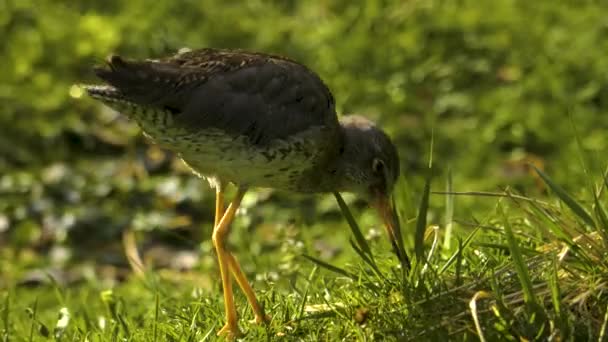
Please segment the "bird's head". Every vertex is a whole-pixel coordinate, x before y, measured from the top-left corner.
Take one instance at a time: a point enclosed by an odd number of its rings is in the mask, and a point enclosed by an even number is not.
[[[338,162],[338,171],[342,179],[341,188],[346,191],[355,193],[369,199],[371,203],[377,202],[378,197],[389,197],[399,174],[399,160],[396,148],[388,136],[370,120],[360,116],[343,116],[340,120],[344,135],[344,142]]]
[[[371,121],[363,117],[354,116],[344,116],[339,120],[344,134],[344,144],[340,154],[336,161],[336,171],[339,178],[338,183],[340,190],[357,194],[368,200],[371,206],[376,209],[385,225],[394,248],[399,254],[402,244],[398,224],[391,203],[391,194],[400,172],[399,161],[397,150],[388,136]]]

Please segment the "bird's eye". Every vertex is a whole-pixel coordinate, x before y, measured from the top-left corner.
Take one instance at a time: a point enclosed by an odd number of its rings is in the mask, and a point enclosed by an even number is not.
[[[372,169],[374,173],[383,173],[385,166],[385,164],[383,160],[376,158],[375,158],[372,163]]]

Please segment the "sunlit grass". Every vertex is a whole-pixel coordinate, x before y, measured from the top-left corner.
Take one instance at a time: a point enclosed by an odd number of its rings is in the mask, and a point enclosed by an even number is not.
[[[606,334],[606,310],[608,303],[603,294],[608,288],[608,263],[606,259],[605,179],[597,181],[593,199],[580,200],[567,193],[546,174],[540,173],[553,197],[539,201],[506,191],[493,197],[483,196],[478,199],[494,201],[496,209],[472,227],[459,227],[469,231],[468,236],[454,235],[453,248],[431,251],[438,242],[433,233],[422,235],[423,260],[412,250],[407,251],[415,256],[411,270],[405,274],[395,254],[378,248],[389,244],[369,241],[355,222],[352,246],[357,257],[345,265],[336,265],[313,256],[295,257],[303,264],[290,289],[269,282],[260,292],[260,299],[273,318],[268,325],[258,326],[246,322],[253,317],[242,294],[237,295],[241,327],[247,339],[271,339],[292,338],[308,340],[335,339],[467,340],[478,338],[483,340],[598,339]],[[215,339],[215,333],[223,323],[223,308],[218,284],[210,291],[200,290],[192,280],[170,281],[154,271],[148,271],[145,276],[130,276],[127,281],[110,289],[90,281],[68,288],[53,282],[43,288],[11,287],[2,291],[0,310],[4,340],[35,340],[45,337],[61,340],[102,340],[123,338],[136,341],[196,340]],[[258,268],[269,270],[276,265],[269,264]],[[407,228],[416,222],[403,222]]]
[[[334,196],[318,196],[315,201],[268,191],[250,191],[233,226],[230,243],[272,320],[262,327],[247,322],[254,317],[242,293],[235,291],[244,340],[364,341],[375,340],[447,341],[606,340],[608,325],[608,237],[606,139],[606,2],[494,1],[346,1],[256,2],[228,5],[223,0],[175,1],[72,2],[40,1],[0,1],[0,26],[5,28],[0,119],[0,341],[213,341],[224,320],[221,286],[210,237],[214,193],[171,155],[157,147],[146,145],[136,124],[81,97],[83,90],[74,84],[93,81],[91,66],[113,53],[143,58],[159,57],[182,47],[234,47],[282,54],[300,61],[319,73],[334,93],[338,113],[358,112],[378,121],[398,145],[404,172],[393,194],[411,269],[393,250],[373,213],[348,195],[336,204]],[[428,161],[420,155],[435,128],[435,178],[426,181]],[[188,266],[172,265],[181,252],[187,252]],[[127,253],[119,246],[124,233]]]

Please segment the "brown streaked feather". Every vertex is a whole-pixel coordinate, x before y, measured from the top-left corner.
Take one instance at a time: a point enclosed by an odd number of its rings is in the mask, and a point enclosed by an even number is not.
[[[283,57],[235,50],[202,49],[177,54],[172,56],[155,60],[134,61],[115,56],[108,59],[108,67],[96,68],[96,74],[114,88],[126,99],[142,106],[159,108],[173,113],[175,124],[193,131],[216,128],[235,136],[245,136],[255,145],[265,145],[277,139],[283,139],[314,127],[320,127],[334,135],[339,128],[332,94],[319,77],[303,65]]]

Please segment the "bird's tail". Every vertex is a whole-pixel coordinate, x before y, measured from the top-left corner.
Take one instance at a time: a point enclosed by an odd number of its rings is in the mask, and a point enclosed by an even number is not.
[[[151,107],[173,108],[181,103],[179,95],[176,91],[176,85],[180,79],[179,70],[173,65],[166,63],[150,60],[138,61],[125,59],[115,55],[107,59],[106,65],[95,67],[94,72],[101,79],[106,82],[106,85],[98,86],[84,86],[89,95],[105,102],[114,100],[118,102],[126,101],[136,105]]]

